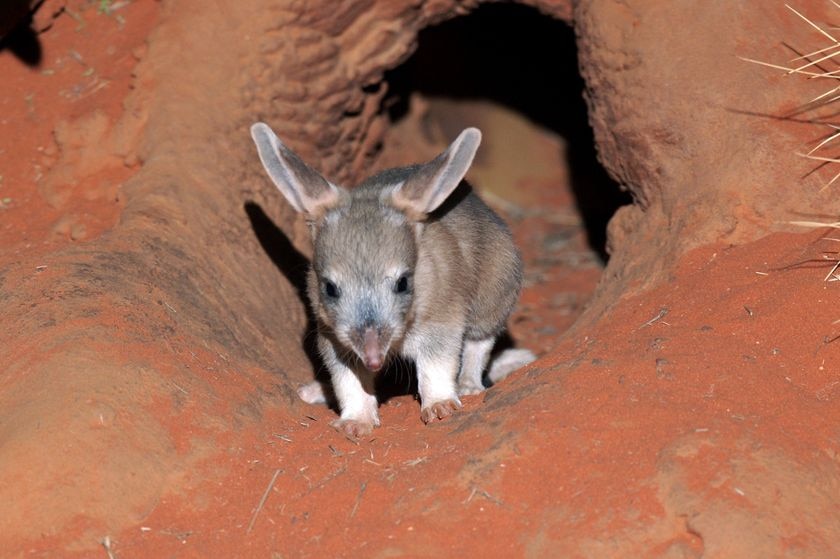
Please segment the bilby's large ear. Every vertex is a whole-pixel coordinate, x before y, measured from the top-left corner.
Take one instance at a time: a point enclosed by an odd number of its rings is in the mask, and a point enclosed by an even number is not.
[[[433,160],[420,166],[408,179],[392,193],[392,203],[413,218],[421,218],[437,209],[457,187],[470,167],[481,140],[481,132],[475,128],[466,128],[446,150]]]
[[[293,152],[281,142],[268,125],[259,121],[251,126],[251,135],[257,147],[260,159],[269,176],[280,191],[296,211],[308,214],[315,218],[320,217],[330,208],[336,205],[340,198],[340,190],[307,165]]]

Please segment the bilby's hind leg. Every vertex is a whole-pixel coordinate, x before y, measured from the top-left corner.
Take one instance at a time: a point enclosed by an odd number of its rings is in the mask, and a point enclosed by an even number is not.
[[[457,382],[458,394],[462,396],[480,393],[484,390],[482,379],[483,374],[495,342],[495,337],[482,340],[465,340],[463,348],[460,371]]]
[[[297,393],[303,401],[309,404],[325,404],[327,400],[323,385],[318,381],[313,381],[299,387],[298,386]]]

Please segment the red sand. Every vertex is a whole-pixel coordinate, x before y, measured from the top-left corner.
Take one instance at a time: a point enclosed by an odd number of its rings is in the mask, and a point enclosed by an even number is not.
[[[557,347],[551,346],[572,320],[557,308],[558,278],[530,282],[511,325],[514,338],[548,355],[481,396],[466,398],[464,414],[424,427],[416,401],[406,396],[391,400],[382,409],[383,426],[370,439],[354,443],[339,437],[329,425],[335,413],[315,406],[259,407],[234,430],[222,430],[205,418],[230,414],[229,403],[259,384],[259,372],[236,381],[208,375],[216,399],[199,407],[187,398],[176,414],[171,401],[145,400],[143,408],[161,417],[167,433],[135,432],[134,411],[95,408],[90,421],[118,425],[123,447],[97,448],[95,430],[66,434],[102,460],[123,460],[132,479],[86,488],[101,495],[101,502],[131,497],[132,487],[158,483],[160,497],[138,504],[132,517],[109,518],[109,510],[75,510],[76,503],[56,500],[53,508],[78,514],[77,519],[24,539],[14,537],[1,547],[3,556],[106,556],[98,541],[107,534],[115,557],[396,557],[554,557],[839,557],[840,513],[838,406],[840,395],[840,311],[835,303],[840,283],[823,281],[831,264],[822,257],[837,247],[822,231],[798,235],[778,233],[744,246],[709,245],[686,254],[669,280],[644,293],[616,301],[606,318],[590,328],[578,328]],[[63,272],[38,268],[40,259],[70,243],[86,243],[116,225],[121,211],[120,184],[134,172],[130,164],[79,147],[74,166],[58,170],[52,133],[83,118],[93,139],[98,133],[96,112],[113,123],[130,86],[135,56],[158,19],[158,3],[134,2],[112,15],[99,14],[93,5],[72,3],[41,38],[45,54],[40,68],[26,68],[8,52],[0,53],[2,132],[0,136],[0,268],[10,267],[2,290],[26,289],[37,304],[32,276]],[[7,431],[42,405],[63,407],[62,395],[20,390],[15,382],[38,362],[50,360],[49,339],[12,350],[19,363],[0,378],[4,405],[19,414],[0,418],[0,447]],[[165,463],[158,472],[131,471],[131,452],[170,442],[192,461],[175,480]],[[600,270],[592,267],[565,271],[564,289],[588,299]],[[533,267],[539,259],[541,223],[524,221],[515,230]],[[44,526],[44,517],[24,502],[5,504],[15,510],[17,526]],[[44,486],[41,472],[21,462],[19,483],[38,478],[31,491],[50,491],[63,483],[60,476]],[[193,353],[197,369],[225,368],[224,358],[208,351]],[[66,325],[82,329],[120,318],[103,316]],[[88,460],[91,454],[70,452],[63,460]],[[199,415],[207,420],[204,431],[195,430]],[[130,349],[155,361],[147,348]],[[174,353],[196,350],[187,342]]]

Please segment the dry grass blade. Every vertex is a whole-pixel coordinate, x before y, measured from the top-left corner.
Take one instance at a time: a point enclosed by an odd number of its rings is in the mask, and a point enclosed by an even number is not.
[[[100,542],[107,554],[109,559],[116,559],[116,556],[112,549],[110,537],[106,535]]]
[[[349,514],[349,518],[353,518],[357,511],[361,501],[363,495],[365,491],[368,483],[364,481],[360,483],[360,488],[358,493],[353,507]]]
[[[790,61],[791,65],[776,64],[744,57],[738,57],[744,61],[784,71],[786,75],[796,74],[811,79],[823,79],[840,80],[840,68],[830,69],[823,67],[826,63],[831,62],[840,67],[840,42],[827,30],[835,27],[817,23],[790,5],[785,3],[786,8],[828,40],[831,44],[815,49],[808,49],[809,53],[800,55]],[[829,157],[816,154],[821,151],[840,144],[840,126],[822,122],[826,117],[815,116],[811,122],[822,124],[826,124],[836,131],[824,138],[806,153],[797,153],[797,155],[827,164],[840,164],[840,156]],[[805,111],[814,111],[824,108],[840,100],[840,86],[833,86],[803,105]],[[840,179],[840,172],[836,172],[828,182],[821,187],[820,192],[824,191]],[[840,9],[840,1],[829,0],[834,7]]]
[[[840,229],[840,221],[831,223],[811,221],[791,221],[787,222],[793,225],[818,228],[823,227],[837,228]]]
[[[840,159],[828,157],[819,156],[797,152],[796,154],[802,157],[819,161],[822,161],[834,163],[840,163]]]
[[[246,533],[250,533],[253,527],[257,517],[264,505],[271,490],[272,489],[277,478],[282,471],[283,470],[278,468],[275,472],[265,491],[262,496],[256,509],[253,514],[250,522],[247,528]]]
[[[839,42],[832,36],[799,12],[786,3],[785,5],[787,8],[801,18],[819,32],[828,38],[835,43]]]
[[[816,66],[822,62],[833,59],[838,53],[836,51],[831,53],[823,56],[815,60],[810,61],[806,64],[790,70],[789,73],[799,73],[803,70],[812,66]],[[832,73],[830,72],[828,73],[823,73],[824,75]]]
[[[797,57],[790,60],[792,63],[797,61],[811,58],[812,56],[816,56],[821,54],[829,50],[834,49],[840,49],[840,45],[834,44],[811,52]]]
[[[822,141],[816,146],[806,154],[804,154],[806,157],[809,156],[826,144],[830,142],[840,136],[840,130]],[[835,128],[837,127],[832,126]]]
[[[830,181],[821,188],[819,192],[822,192],[828,188],[839,178],[840,178],[840,172],[838,172]]]
[[[829,282],[840,281],[840,276],[837,272],[840,267],[840,258],[837,257],[838,252],[832,251],[827,251],[822,257],[834,263],[834,265],[825,277],[823,281]],[[818,228],[826,227],[836,229],[840,229],[840,221],[832,222],[804,221],[789,221],[790,224],[803,227]],[[836,242],[840,242],[840,239],[829,237],[823,237],[824,240]],[[835,179],[840,176],[839,172]]]
[[[811,100],[808,104],[813,104],[823,99],[828,96],[840,91],[840,86],[839,86],[827,91]],[[834,96],[833,98],[829,99],[824,102],[825,104],[829,104],[833,102],[839,98]]]
[[[822,77],[825,77],[833,79],[840,79],[840,70],[832,70],[834,71],[829,71],[823,72]],[[840,54],[840,51],[834,55]]]
[[[805,71],[801,71],[797,72],[793,69],[789,67],[749,58],[739,56],[738,58],[744,61],[772,68],[786,71],[788,74],[793,73],[797,73],[809,76],[816,77],[825,77],[824,73],[811,72]]]
[[[838,277],[835,273],[840,265],[840,260],[838,260],[835,264],[831,270],[824,279],[824,281],[840,281],[840,277]]]

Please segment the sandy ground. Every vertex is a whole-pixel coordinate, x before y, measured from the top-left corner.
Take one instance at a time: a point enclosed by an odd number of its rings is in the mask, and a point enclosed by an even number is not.
[[[243,392],[263,390],[258,372],[239,383],[205,373],[215,399],[201,409],[190,403],[190,389],[182,387],[183,401],[152,399],[142,409],[161,418],[165,431],[135,431],[134,414],[98,403],[94,380],[79,378],[81,391],[56,395],[48,385],[25,382],[38,363],[51,359],[49,338],[6,350],[10,363],[0,378],[0,457],[17,500],[8,502],[0,555],[11,557],[345,557],[840,557],[840,410],[840,311],[836,304],[839,282],[824,281],[840,246],[831,230],[771,235],[744,246],[712,244],[685,254],[666,283],[614,302],[606,318],[561,337],[583,310],[603,270],[588,246],[567,189],[539,189],[540,184],[563,182],[562,169],[541,168],[527,184],[516,184],[508,191],[488,188],[486,196],[510,221],[526,261],[526,288],[511,324],[511,337],[543,358],[480,396],[465,398],[465,411],[443,422],[424,427],[412,396],[394,397],[381,408],[383,425],[368,441],[348,442],[329,427],[334,411],[298,403],[260,406],[231,430],[211,423],[207,408],[223,418]],[[6,49],[0,56],[0,259],[0,302],[16,291],[15,304],[39,304],[38,275],[63,273],[41,263],[69,245],[85,246],[118,225],[124,202],[120,186],[138,170],[138,162],[89,149],[123,110],[135,64],[160,16],[157,2],[130,2],[104,14],[92,3],[69,2],[40,36],[44,59],[38,67],[27,66]],[[37,428],[27,435],[43,454],[33,465],[17,444],[20,426],[28,426],[46,406],[71,408],[79,398],[86,399],[89,426],[43,439],[65,442],[82,452],[42,443]],[[169,444],[184,462],[159,464],[155,471],[131,469],[134,455]],[[223,359],[185,343],[176,351],[193,352],[197,370],[224,369]],[[70,126],[79,145],[57,165],[56,140]],[[122,464],[125,478],[97,478],[99,460]],[[75,462],[94,472],[84,481],[64,475]],[[111,516],[110,502],[131,502],[130,512]],[[101,432],[115,427],[121,445],[111,445]],[[15,325],[6,322],[0,344],[13,340]],[[515,129],[507,114],[495,112],[497,125]],[[152,496],[135,502],[132,495],[153,484]],[[87,328],[90,322],[68,320],[67,330]],[[96,351],[95,333],[77,340]]]

